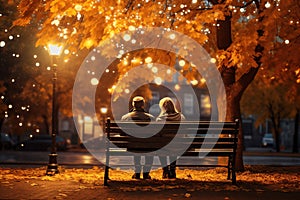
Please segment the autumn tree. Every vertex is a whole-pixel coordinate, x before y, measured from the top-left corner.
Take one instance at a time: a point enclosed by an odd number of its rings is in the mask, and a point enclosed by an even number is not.
[[[262,82],[255,80],[246,92],[246,94],[243,99],[242,103],[243,113],[247,115],[254,115],[256,122],[256,126],[263,124],[266,120],[270,119],[272,124],[272,130],[275,141],[276,152],[280,152],[280,144],[281,128],[280,123],[283,118],[290,117],[293,110],[293,106],[288,102],[286,98],[288,90],[288,87],[283,85],[266,85]]]
[[[43,46],[35,47],[37,28],[38,25],[23,27],[12,27],[12,23],[16,19],[17,11],[17,4],[13,1],[2,0],[1,7],[1,30],[0,35],[1,49],[0,47],[1,55],[0,59],[1,63],[0,71],[1,81],[0,93],[1,95],[1,125],[5,121],[4,131],[10,132],[14,135],[20,135],[26,132],[31,133],[37,130],[42,130],[42,134],[51,132],[51,122],[52,76],[53,76],[50,56]],[[71,116],[71,92],[76,71],[77,60],[83,60],[79,55],[73,55],[74,58],[69,61],[62,59],[57,60],[59,65],[58,70],[58,110],[65,116]]]
[[[18,6],[20,15],[14,24],[21,25],[37,24],[38,30],[36,45],[44,46],[49,41],[61,42],[71,52],[75,53],[81,49],[92,49],[111,36],[134,27],[152,26],[157,27],[163,27],[181,32],[191,37],[206,48],[212,57],[216,58],[218,67],[224,81],[227,97],[227,105],[222,105],[223,100],[219,99],[219,105],[227,107],[226,120],[232,120],[240,117],[240,100],[245,90],[252,81],[260,69],[265,73],[271,72],[275,69],[283,69],[282,65],[271,66],[267,64],[269,60],[269,55],[274,48],[274,41],[278,35],[284,41],[289,41],[289,44],[281,43],[275,48],[279,49],[286,45],[294,49],[298,45],[297,40],[299,36],[298,21],[299,2],[295,0],[280,1],[276,0],[269,1],[265,0],[250,0],[246,1],[234,0],[168,0],[114,1],[104,0],[100,1],[88,0],[84,1],[80,0],[69,1],[65,0],[52,0],[48,1],[34,0],[21,0]],[[243,146],[242,128],[239,137],[237,160],[237,168],[243,170],[242,154]],[[293,54],[287,55],[289,63],[299,63]],[[296,69],[297,65],[291,65],[291,70]]]
[[[294,118],[295,124],[294,132],[293,143],[293,152],[298,152],[298,126],[299,126],[297,117],[299,116],[299,85],[300,81],[299,76],[299,69],[295,71],[289,67],[289,62],[284,61],[286,67],[279,70],[275,70],[267,75],[262,73],[258,75],[258,76],[255,80],[247,90],[242,100],[243,113],[247,115],[255,115],[256,124],[257,126],[264,123],[266,120],[270,119],[273,128],[272,132],[275,139],[276,151],[279,152],[281,143],[280,138],[283,133],[281,127],[281,120],[285,118]],[[275,62],[271,61],[267,64],[273,65],[282,64],[279,62]],[[274,51],[270,56],[274,58],[280,55],[274,55]]]

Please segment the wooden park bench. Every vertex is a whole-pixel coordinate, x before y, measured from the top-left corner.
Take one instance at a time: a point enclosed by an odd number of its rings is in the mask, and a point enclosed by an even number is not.
[[[167,122],[136,122],[112,121],[107,118],[106,127],[107,140],[106,145],[106,164],[104,178],[104,185],[108,185],[109,175],[110,161],[110,156],[132,156],[134,152],[140,155],[163,156],[172,156],[196,158],[213,157],[227,157],[228,161],[226,164],[204,165],[203,164],[195,165],[201,167],[226,167],[228,171],[227,179],[232,181],[232,184],[236,184],[235,161],[238,137],[239,121],[237,120],[233,122],[199,121]],[[140,134],[142,136],[136,136]]]

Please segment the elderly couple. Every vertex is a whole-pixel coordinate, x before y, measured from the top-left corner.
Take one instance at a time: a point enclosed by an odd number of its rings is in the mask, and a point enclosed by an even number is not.
[[[135,96],[132,101],[133,110],[122,117],[121,120],[126,121],[153,121],[156,119],[151,114],[145,112],[144,107],[145,102],[144,98],[140,96]],[[164,97],[166,98],[161,99],[159,103],[159,108],[160,106],[161,111],[158,117],[157,116],[156,121],[178,121],[185,120],[184,115],[178,112],[172,99],[168,97]],[[160,161],[163,168],[163,173],[162,178],[167,178],[171,179],[176,178],[176,157],[170,157],[170,165],[167,165],[167,156],[159,156]],[[145,164],[143,168],[143,179],[151,179],[149,174],[153,161],[153,156],[145,156]],[[141,156],[134,156],[135,174],[131,177],[134,179],[140,179],[141,171]]]

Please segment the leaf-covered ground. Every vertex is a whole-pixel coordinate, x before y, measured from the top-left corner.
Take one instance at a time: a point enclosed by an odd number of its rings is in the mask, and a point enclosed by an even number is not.
[[[137,194],[143,192],[154,192],[162,194],[164,191],[171,192],[173,198],[180,196],[184,198],[189,198],[195,196],[195,191],[218,192],[249,192],[260,193],[269,192],[292,193],[299,194],[300,190],[300,186],[299,182],[300,178],[299,171],[300,167],[279,167],[257,166],[246,166],[246,171],[237,173],[237,186],[232,185],[227,179],[227,173],[226,169],[222,168],[205,169],[201,168],[197,169],[177,169],[177,175],[178,179],[174,180],[166,180],[161,178],[162,171],[159,169],[151,172],[152,180],[131,180],[132,171],[110,170],[110,185],[108,188],[103,186],[103,182],[104,172],[103,168],[95,167],[88,169],[74,168],[74,169],[59,167],[60,173],[53,176],[45,176],[46,167],[25,169],[0,168],[0,173],[1,187],[6,187],[12,189],[17,188],[17,184],[27,183],[27,187],[38,188],[41,186],[47,188],[49,184],[55,185],[64,184],[74,185],[78,188],[69,188],[68,192],[56,194],[56,198],[60,197],[65,199],[73,195],[80,190],[97,190],[95,191],[105,190],[110,194],[117,194],[126,193]]]

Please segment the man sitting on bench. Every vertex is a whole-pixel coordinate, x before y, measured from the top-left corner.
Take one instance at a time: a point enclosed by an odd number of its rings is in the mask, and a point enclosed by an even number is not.
[[[122,116],[121,120],[124,121],[144,121],[146,122],[155,121],[155,117],[150,114],[145,112],[144,107],[145,102],[144,98],[140,96],[137,96],[133,98],[132,103],[133,108],[132,111]],[[143,179],[151,179],[150,175],[149,175],[153,162],[153,156],[145,156],[145,165],[143,168]],[[141,156],[134,156],[135,174],[131,177],[134,179],[140,179],[141,169]]]

